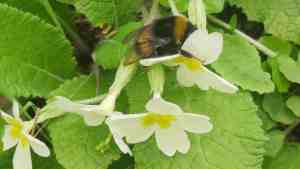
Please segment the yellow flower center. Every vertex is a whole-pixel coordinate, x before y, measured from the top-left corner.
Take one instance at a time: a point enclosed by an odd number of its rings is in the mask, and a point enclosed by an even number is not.
[[[192,57],[191,57],[179,56],[181,57],[177,57],[175,60],[175,63],[179,64],[183,64],[189,69],[192,71],[196,71],[201,69],[203,65],[202,65],[201,61],[198,60]]]
[[[168,128],[170,127],[172,122],[176,120],[176,117],[173,115],[163,115],[155,113],[148,113],[144,118],[143,116],[142,122],[143,126],[148,127],[153,125],[158,124],[160,128],[164,128],[162,129]]]
[[[7,122],[11,125],[10,132],[10,134],[13,139],[19,140],[19,142],[24,148],[27,144],[28,145],[29,142],[27,138],[23,133],[23,124],[19,121],[15,119],[11,119]]]

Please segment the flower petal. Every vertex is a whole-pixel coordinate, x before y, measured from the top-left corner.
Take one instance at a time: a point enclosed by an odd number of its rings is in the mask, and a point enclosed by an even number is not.
[[[125,137],[127,142],[133,144],[134,144],[146,141],[153,133],[155,129],[154,126],[146,127],[142,125],[142,118],[147,114],[129,114],[131,115],[126,115],[114,116],[107,119],[107,124],[108,124],[110,128],[114,128],[118,134],[119,133],[122,137]]]
[[[118,132],[116,129],[111,126],[108,125],[109,127],[115,142],[121,151],[125,154],[130,154],[128,155],[132,156],[132,152],[129,147],[124,141],[122,135],[119,133]]]
[[[5,151],[15,146],[17,143],[18,142],[16,138],[15,140],[11,135],[11,126],[7,125],[5,127],[4,134],[2,139],[3,145],[3,150]]]
[[[179,114],[183,112],[179,106],[173,103],[167,101],[160,97],[153,97],[146,105],[146,110],[153,113],[168,114]]]
[[[102,124],[106,117],[105,115],[97,113],[98,112],[90,112],[86,111],[88,112],[79,112],[79,114],[83,117],[86,124],[86,125],[91,126],[97,126]]]
[[[34,152],[40,156],[45,157],[49,157],[50,155],[50,151],[46,144],[39,140],[35,138],[30,135],[26,135],[26,136],[29,140],[29,143]]]
[[[219,76],[213,72],[204,67],[203,68],[203,69],[197,73],[197,76],[196,83],[198,86],[200,88],[204,90],[208,90],[209,88],[210,87],[219,91],[226,93],[234,93],[238,91],[238,88],[229,82]]]
[[[10,115],[4,112],[0,112],[1,116],[1,118],[5,120],[6,123],[10,123],[11,121],[12,119],[13,121],[13,117]]]
[[[217,60],[223,49],[223,35],[220,33],[216,32],[209,34],[205,31],[198,29],[190,35],[184,43],[181,49],[190,53],[195,57],[199,58],[202,62],[204,65],[209,64]]]
[[[187,153],[190,148],[191,144],[187,135],[184,131],[184,130],[179,128],[174,125],[172,127],[165,129],[160,129],[155,132],[155,138],[159,148],[162,152],[168,156],[173,156],[177,150],[182,153]]]
[[[13,158],[13,169],[32,169],[32,162],[30,148],[29,144],[26,145],[18,144]]]
[[[140,60],[140,64],[144,66],[151,66],[155,64],[166,62],[174,59],[180,56],[181,55],[177,55],[177,54],[175,55],[165,56],[153,58],[149,58]]]
[[[195,77],[192,75],[194,75],[185,65],[181,65],[178,67],[177,74],[177,80],[179,84],[185,87],[191,87],[195,84],[194,80],[195,82]]]
[[[12,110],[13,114],[16,119],[20,119],[19,107],[19,103],[15,100],[13,100],[13,106]]]
[[[181,115],[180,114],[181,118],[179,118],[179,121],[182,128],[187,131],[190,132],[199,134],[206,133],[210,132],[213,128],[213,126],[211,122],[209,121],[209,117],[208,117],[204,115],[195,114],[191,113],[185,113]]]

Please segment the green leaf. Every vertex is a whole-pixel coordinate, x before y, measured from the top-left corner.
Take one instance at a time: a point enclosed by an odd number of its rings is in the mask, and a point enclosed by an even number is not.
[[[1,117],[0,119],[0,137],[1,139],[4,133],[4,130],[5,122]],[[3,143],[4,142],[0,141],[0,154],[3,149]]]
[[[273,130],[267,133],[267,137],[270,139],[266,142],[265,147],[266,152],[265,154],[266,156],[275,157],[281,149],[284,143],[285,135],[286,134],[282,131],[278,130]]]
[[[222,11],[224,7],[225,0],[204,0],[205,5],[206,9],[206,11],[208,14],[213,13],[218,13]]]
[[[298,144],[286,144],[280,152],[276,158],[266,158],[265,162],[264,163],[263,169],[298,169],[300,165],[300,145]]]
[[[52,157],[44,158],[40,157],[34,153],[32,151],[32,157],[33,169],[64,169],[56,160],[53,153],[51,156]],[[13,155],[15,150],[14,148],[10,150],[5,152],[0,152],[0,162],[1,160],[0,167],[2,169],[13,169],[12,162],[13,164]]]
[[[59,1],[74,5],[79,12],[85,14],[89,19],[95,26],[98,26],[104,23],[114,24],[115,25],[120,26],[130,21],[134,21],[137,20],[137,15],[139,11],[143,1],[141,0],[133,0],[135,1],[129,0],[61,0]]]
[[[51,91],[59,86],[66,79],[70,78],[73,73],[75,65],[72,58],[72,49],[70,44],[66,39],[63,33],[52,26],[43,22],[38,18],[28,13],[25,13],[4,5],[0,5],[0,17],[5,19],[0,20],[1,29],[0,30],[0,77],[2,77],[0,83],[0,92],[14,96],[47,96]]]
[[[300,117],[300,96],[294,96],[290,97],[287,101],[287,107],[291,110],[293,111],[296,116]]]
[[[257,113],[258,117],[262,120],[263,123],[262,128],[267,131],[275,127],[276,126],[276,122],[273,121],[270,117],[268,113],[264,111],[260,108],[259,109]]]
[[[300,4],[298,0],[277,0],[275,4],[273,0],[228,0],[232,4],[236,5],[243,8],[244,12],[246,13],[250,20],[255,20],[264,23],[266,31],[278,37],[283,39],[292,41],[296,43],[300,44]]]
[[[101,66],[105,69],[110,69],[117,68],[122,58],[126,55],[127,47],[127,46],[123,41],[127,36],[129,34],[134,31],[143,26],[144,25],[140,22],[131,22],[127,24],[120,27],[116,36],[111,39],[101,41],[97,46],[94,54],[96,58],[96,63]]]
[[[55,120],[50,123],[48,127],[52,141],[54,151],[56,155],[58,162],[66,169],[107,169],[114,159],[116,160],[120,158],[119,152],[116,147],[111,147],[104,152],[96,150],[97,145],[101,142],[105,140],[109,133],[109,131],[105,125],[97,127],[87,127],[81,117],[77,115],[69,115]]]
[[[174,0],[175,3],[177,8],[179,11],[180,12],[186,12],[188,9],[189,1],[187,0]],[[160,4],[166,7],[170,7],[169,6],[168,0],[160,0]]]
[[[285,103],[285,99],[281,94],[277,93],[271,93],[273,94],[268,94],[264,96],[263,105],[264,110],[269,113],[270,116],[274,121],[279,122],[285,124],[291,124],[296,120],[296,116],[288,109]]]
[[[212,67],[226,79],[240,86],[244,89],[261,93],[266,93],[274,91],[274,85],[270,79],[270,75],[262,70],[260,58],[259,54],[256,49],[243,39],[235,35],[231,35],[225,34],[224,37],[224,47],[223,52],[220,57],[212,66]]]
[[[232,168],[239,169],[255,169],[260,168],[263,158],[265,137],[261,128],[261,122],[256,115],[257,108],[249,94],[245,93],[240,93],[233,95],[224,94],[213,91],[204,92],[196,88],[180,88],[177,84],[175,72],[167,74],[168,79],[164,94],[164,98],[181,106],[185,112],[189,112],[205,114],[209,116],[214,125],[213,131],[209,134],[203,135],[190,134],[190,139],[192,143],[190,151],[186,154],[177,153],[174,157],[168,157],[162,154],[157,147],[153,138],[144,143],[135,145],[134,154],[136,165],[136,169],[168,169],[172,168],[181,169],[190,169],[209,168],[228,169]],[[129,104],[130,112],[144,112],[146,103],[150,97],[149,85],[145,73],[139,73],[132,81],[127,88],[127,92],[129,99]]]
[[[96,97],[96,83],[95,76],[92,74],[88,76],[81,75],[83,76],[73,78],[72,80],[65,81],[60,87],[55,90],[51,92],[50,96],[61,96],[66,97],[73,100],[87,99],[88,98]]]
[[[300,75],[299,77],[300,71],[300,59],[298,58],[297,62],[290,57],[286,56],[281,56],[279,57],[278,58],[279,68],[282,73],[283,73],[286,78],[292,82],[299,83],[300,85]]]

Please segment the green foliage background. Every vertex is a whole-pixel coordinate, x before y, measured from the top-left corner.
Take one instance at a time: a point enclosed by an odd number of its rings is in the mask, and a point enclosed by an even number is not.
[[[41,158],[33,155],[33,169],[183,169],[300,169],[300,163],[300,17],[300,0],[204,0],[208,14],[217,17],[231,25],[232,31],[209,21],[209,30],[223,32],[224,36],[224,50],[218,61],[210,66],[213,70],[231,82],[240,87],[240,92],[232,95],[224,94],[212,90],[203,92],[197,88],[184,88],[177,85],[174,68],[165,68],[167,76],[164,97],[180,106],[187,112],[199,113],[208,115],[215,126],[213,132],[202,136],[190,134],[192,147],[188,155],[177,154],[173,157],[167,157],[159,151],[153,139],[133,146],[134,157],[124,156],[112,142],[100,150],[96,148],[107,139],[109,131],[105,125],[97,127],[87,127],[78,115],[66,115],[46,122],[46,126],[39,138],[46,142],[51,149],[52,154],[51,158]],[[113,79],[115,71],[125,53],[127,46],[122,42],[128,34],[142,26],[142,12],[152,1],[133,0],[0,0],[0,95],[10,98],[16,98],[25,104],[29,101],[45,100],[58,95],[67,97],[73,100],[80,100],[94,97],[107,91]],[[147,70],[141,66],[118,100],[117,110],[129,113],[143,112],[145,104],[150,97],[150,88],[146,74]],[[261,52],[241,36],[235,33],[233,29],[239,29],[274,51],[276,56],[270,57]],[[0,169],[12,169],[12,151],[4,152],[0,148]],[[171,15],[167,0],[160,0],[160,9],[163,16]],[[179,11],[186,14],[189,0],[175,0]],[[0,137],[3,133],[4,122],[0,120]],[[98,92],[96,80],[100,77],[100,87]],[[94,74],[95,65],[101,71]]]

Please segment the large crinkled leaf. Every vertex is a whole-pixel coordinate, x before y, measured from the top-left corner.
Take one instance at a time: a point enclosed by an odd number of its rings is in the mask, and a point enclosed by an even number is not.
[[[5,19],[0,20],[1,29],[0,30],[0,78],[0,91],[8,95],[21,96],[27,96],[31,95],[38,96],[47,96],[49,92],[56,88],[67,79],[72,76],[74,69],[74,63],[72,57],[72,49],[70,44],[66,39],[63,33],[50,25],[43,22],[38,18],[28,13],[25,13],[4,5],[0,5],[0,17]]]
[[[224,37],[224,48],[220,58],[211,66],[226,79],[240,86],[244,89],[261,93],[266,93],[274,91],[274,84],[272,83],[270,75],[262,70],[260,58],[259,54],[256,49],[243,39],[235,35],[231,35],[225,34]]]
[[[144,25],[140,22],[131,22],[127,24],[122,26],[118,29],[118,33],[111,39],[104,40],[99,43],[96,48],[94,54],[96,58],[96,63],[101,66],[105,69],[110,69],[117,68],[122,58],[126,56],[126,52],[128,47],[128,45],[123,42],[126,37],[131,36],[127,34],[129,34],[135,31]],[[132,41],[136,37],[131,37],[133,38]]]
[[[299,169],[300,163],[300,145],[295,143],[296,144],[286,144],[280,152],[279,152],[277,157],[275,158],[266,158],[265,163],[264,161],[263,169]]]
[[[10,6],[14,7],[25,12],[29,12],[41,18],[50,23],[52,23],[52,21],[49,15],[42,4],[42,3],[38,2],[41,0],[31,0],[29,3],[28,0],[0,0],[0,3],[5,3]]]
[[[51,153],[51,157],[45,158],[40,157],[34,153],[32,151],[32,157],[33,169],[64,169],[57,161],[54,156],[56,155],[52,154]],[[12,162],[13,164],[13,155],[15,151],[15,147],[10,150],[5,152],[0,152],[0,162],[1,160],[0,167],[2,169],[13,169]]]
[[[143,1],[141,0],[133,0],[135,1],[129,0],[61,0],[59,1],[74,5],[78,11],[86,15],[93,24],[97,26],[104,23],[114,24],[118,26],[119,26],[130,21],[135,21]]]
[[[277,1],[271,0],[227,0],[231,3],[243,8],[244,12],[246,13],[250,20],[254,20],[262,22],[265,24],[265,28],[267,32],[272,34],[283,39],[292,41],[296,43],[300,44],[300,4],[299,0],[275,0]]]
[[[174,73],[167,73],[168,81],[165,89],[164,96],[167,100],[178,104],[187,112],[199,113],[208,115],[215,126],[213,130],[210,134],[200,135],[190,134],[190,139],[192,143],[190,151],[185,155],[178,153],[172,157],[167,157],[160,152],[153,138],[145,143],[135,145],[134,154],[137,169],[197,169],[201,168],[210,169],[260,169],[263,160],[265,136],[261,127],[261,122],[256,115],[257,107],[253,102],[251,96],[247,93],[240,93],[233,95],[224,94],[213,91],[204,92],[196,88],[182,88],[177,85]],[[149,86],[145,74],[137,74],[126,90],[129,98],[129,104],[130,112],[144,112],[146,103],[150,96]]]
[[[113,160],[117,160],[120,156],[117,148],[112,146],[108,149],[103,152],[95,148],[108,137],[109,131],[105,125],[97,127],[87,127],[81,117],[77,115],[68,115],[61,118],[57,119],[51,122],[48,127],[53,146],[54,151],[56,155],[58,162],[66,169],[107,169]]]
[[[280,130],[272,130],[267,133],[268,140],[265,145],[266,154],[265,152],[265,154],[266,156],[275,157],[281,149],[284,143],[286,137],[286,133]]]

